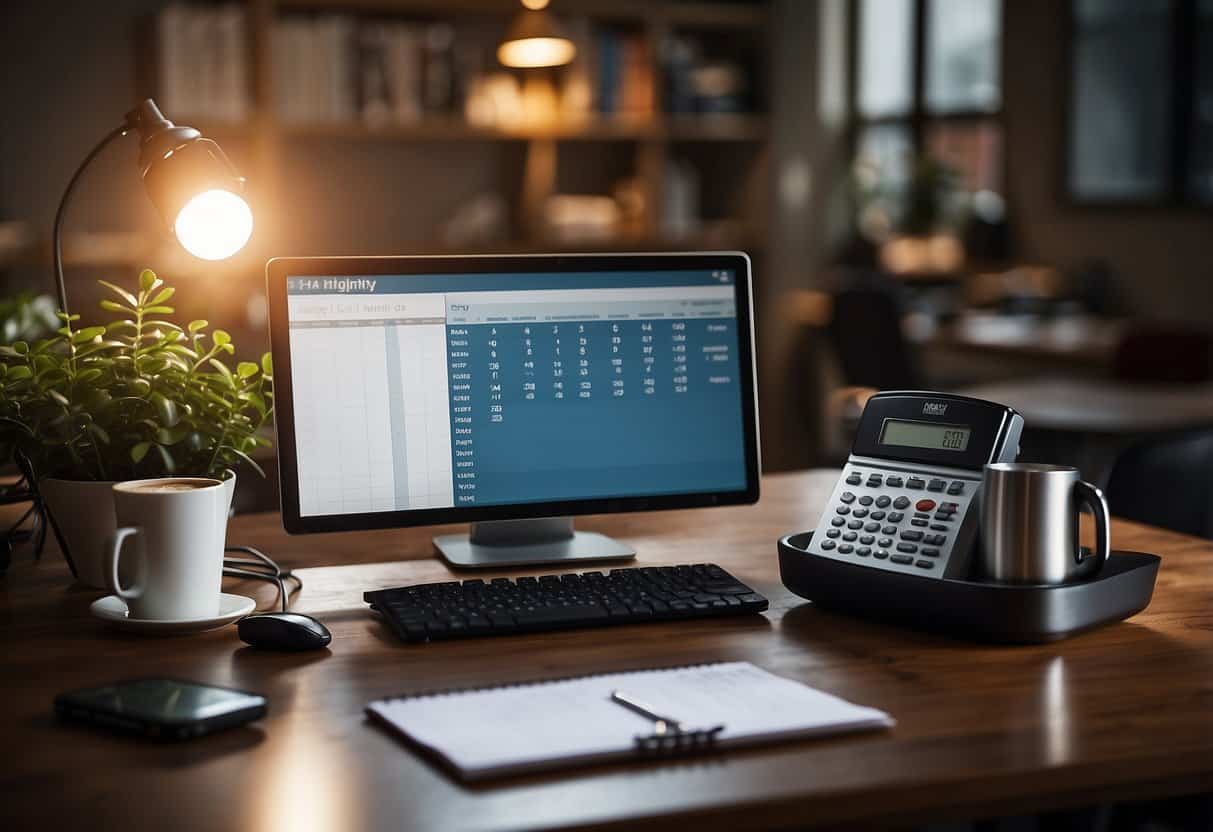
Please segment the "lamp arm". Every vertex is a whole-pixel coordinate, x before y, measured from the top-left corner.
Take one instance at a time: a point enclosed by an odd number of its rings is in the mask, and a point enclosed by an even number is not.
[[[62,230],[67,206],[78,180],[89,165],[109,143],[136,128],[128,119],[128,122],[110,131],[87,155],[73,174],[64,192],[55,217],[53,232],[53,263],[55,274],[59,308],[65,314],[69,314],[62,261]]]

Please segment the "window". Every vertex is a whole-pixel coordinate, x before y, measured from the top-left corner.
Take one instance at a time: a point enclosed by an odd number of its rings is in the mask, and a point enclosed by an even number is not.
[[[906,214],[917,175],[942,168],[960,197],[988,190],[999,194],[1003,186],[1003,158],[1001,118],[1001,66],[1002,0],[854,0],[856,66],[852,94],[856,172],[863,198],[878,197],[885,228],[896,231]],[[940,205],[940,215],[955,217],[954,206]],[[866,230],[879,226],[866,222],[861,210],[860,226]]]
[[[1213,51],[1213,0],[1071,0],[1072,27],[1068,164],[1066,186],[1073,199],[1085,203],[1154,204],[1198,203],[1213,204]]]

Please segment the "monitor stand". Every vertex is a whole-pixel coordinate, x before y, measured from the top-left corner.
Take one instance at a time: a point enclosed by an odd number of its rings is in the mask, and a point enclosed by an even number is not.
[[[627,560],[635,558],[635,550],[602,534],[574,531],[572,517],[550,518],[471,523],[470,534],[443,535],[434,538],[435,547],[446,562],[456,568],[481,569],[510,566],[550,564],[594,560]]]

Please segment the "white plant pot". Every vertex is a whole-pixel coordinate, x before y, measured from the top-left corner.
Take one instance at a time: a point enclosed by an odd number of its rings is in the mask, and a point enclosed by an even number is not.
[[[79,481],[45,478],[39,482],[38,488],[70,554],[70,563],[77,581],[86,586],[105,589],[107,585],[103,572],[105,544],[116,529],[116,519],[112,496],[113,482]],[[224,481],[227,506],[230,515],[236,480],[235,472],[228,471]]]

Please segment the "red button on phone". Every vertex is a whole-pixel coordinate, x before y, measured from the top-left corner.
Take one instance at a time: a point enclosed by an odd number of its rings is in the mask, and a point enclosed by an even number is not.
[[[935,508],[936,504],[932,499],[922,499],[916,503],[915,509],[920,512],[928,512]]]

